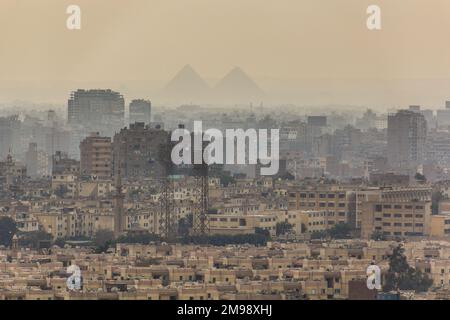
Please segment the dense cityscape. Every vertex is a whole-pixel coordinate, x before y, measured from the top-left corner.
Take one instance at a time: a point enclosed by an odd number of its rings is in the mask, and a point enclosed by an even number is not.
[[[167,299],[200,300],[286,299],[448,299],[450,292],[450,192],[450,101],[435,112],[416,106],[378,114],[368,108],[360,111],[292,111],[274,112],[276,106],[252,105],[221,109],[190,105],[168,108],[154,108],[149,100],[139,99],[128,102],[118,91],[94,89],[73,91],[63,109],[26,112],[9,109],[0,120],[0,236],[0,299]],[[279,171],[274,177],[259,174],[260,164],[188,165],[174,166],[166,155],[171,133],[176,128],[192,128],[193,121],[201,119],[205,128],[234,129],[279,128]],[[366,287],[367,269],[371,264],[380,267],[383,287],[375,291]],[[81,275],[79,286],[72,290],[66,285],[70,265],[76,265]]]
[[[29,311],[31,317],[95,317],[87,305],[95,306],[101,319],[143,316],[203,319],[253,316],[261,318],[309,316],[308,307],[313,315],[323,317],[388,315],[387,304],[409,304],[401,310],[403,318],[426,309],[413,301],[450,300],[450,44],[445,39],[450,29],[449,0],[368,1],[354,0],[240,0],[46,0],[32,1],[0,0],[0,270],[0,302],[17,315]],[[360,308],[349,307],[349,301],[356,301]]]

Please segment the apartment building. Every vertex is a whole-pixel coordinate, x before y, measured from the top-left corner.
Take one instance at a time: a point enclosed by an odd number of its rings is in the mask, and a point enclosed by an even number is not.
[[[387,146],[387,152],[388,164],[399,172],[408,172],[409,167],[416,165],[421,164],[425,156],[425,146],[427,131],[427,123],[425,118],[422,114],[406,110],[401,110],[396,113],[388,115]]]
[[[110,134],[124,126],[124,114],[125,110],[124,99],[120,93],[109,90],[96,90],[79,90],[72,92],[69,100],[67,109],[68,113],[68,123],[73,126],[83,126],[89,128],[102,128],[106,132]]]
[[[377,231],[389,236],[425,236],[430,234],[431,218],[431,188],[426,187],[407,187],[385,188],[371,188],[356,191],[356,219],[361,231],[361,237],[366,238]]]
[[[97,133],[93,133],[88,137],[83,140],[80,144],[80,170],[82,175],[97,176],[95,177],[107,178],[111,177],[112,155],[112,146],[110,137],[101,137],[98,132]]]
[[[105,198],[111,195],[115,188],[114,188],[112,180],[100,179],[82,181],[78,176],[70,174],[59,174],[52,176],[51,187],[52,190],[65,198],[78,198],[78,197],[83,199],[90,198],[96,199],[101,198]]]
[[[210,232],[213,234],[245,234],[254,233],[256,228],[258,228],[269,231],[274,236],[276,232],[276,225],[278,221],[277,214],[269,212],[265,213],[261,212],[262,213],[245,215],[241,214],[225,214],[209,215]]]
[[[310,190],[306,189],[300,190],[290,190],[289,193],[288,208],[298,210],[307,211],[326,212],[327,222],[327,226],[331,227],[336,224],[343,223],[349,223],[355,210],[353,197],[351,197],[352,193],[350,191],[337,188],[325,188],[323,189],[316,189]]]
[[[431,201],[413,201],[407,202],[389,201],[367,201],[362,206],[362,213],[361,236],[366,239],[370,238],[373,233],[378,232],[388,236],[402,237],[413,236],[426,236],[430,235],[431,216]]]
[[[327,230],[334,225],[334,221],[333,217],[329,216],[332,213],[325,211],[308,211],[304,212],[304,216],[305,214],[304,223],[305,227],[306,225],[306,229],[309,233],[322,232]]]
[[[136,122],[142,122],[146,124],[150,124],[151,122],[151,102],[146,100],[140,99],[135,99],[137,100],[132,100],[129,105],[129,123],[132,124]]]
[[[429,262],[428,267],[425,271],[429,273],[431,278],[432,278],[433,282],[436,286],[441,287],[450,288],[450,261],[448,260],[434,259]]]
[[[312,213],[310,211],[292,210],[259,210],[259,211],[243,213],[243,212],[228,214],[210,214],[209,217],[210,229],[211,233],[224,234],[245,234],[254,233],[257,228],[268,231],[272,236],[276,236],[276,227],[278,223],[288,223],[292,227],[291,232],[297,235],[309,231],[308,223],[312,219],[308,216]]]
[[[78,176],[80,172],[80,162],[74,159],[70,158],[68,154],[64,152],[60,151],[56,151],[54,155],[52,155],[52,175],[70,174]]]
[[[162,145],[166,145],[168,142],[169,133],[159,128],[154,129],[147,126],[143,123],[140,122],[131,124],[129,128],[124,128],[114,135],[113,144],[113,172],[115,176],[120,173],[122,177],[133,178],[142,178],[151,176],[155,177],[161,174],[163,169],[161,159],[159,159],[159,152]]]
[[[78,176],[73,174],[64,174],[53,174],[52,178],[52,182],[51,186],[52,190],[58,192],[61,196],[73,198],[77,197],[79,193],[79,187]]]
[[[441,238],[450,236],[450,213],[445,213],[443,212],[442,214],[434,215],[431,216],[430,236],[435,237]]]
[[[76,212],[74,210],[70,212],[60,212],[36,213],[35,215],[37,219],[45,232],[51,234],[54,239],[80,236],[93,237],[98,230],[114,230],[114,217],[112,213],[106,211],[102,212],[94,211]]]

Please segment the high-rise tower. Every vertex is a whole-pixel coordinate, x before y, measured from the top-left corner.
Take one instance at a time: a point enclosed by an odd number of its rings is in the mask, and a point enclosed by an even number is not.
[[[387,149],[388,163],[392,168],[406,170],[423,162],[425,154],[425,146],[427,131],[427,124],[423,115],[419,113],[405,110],[401,110],[396,113],[388,116]]]

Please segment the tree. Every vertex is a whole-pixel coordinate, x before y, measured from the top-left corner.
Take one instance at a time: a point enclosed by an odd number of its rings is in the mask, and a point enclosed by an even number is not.
[[[234,184],[235,183],[235,179],[233,177],[229,176],[223,176],[220,180],[221,184],[225,187],[227,187],[231,184]]]
[[[65,245],[66,239],[61,238],[57,238],[54,242],[53,244],[61,248],[63,248]]]
[[[337,223],[339,224],[335,224],[332,228],[328,230],[328,235],[333,239],[348,239],[352,237],[351,232],[352,234],[352,228],[350,224],[346,223]]]
[[[325,231],[315,231],[311,233],[311,239],[315,240],[316,239],[324,239],[328,237],[328,233]]]
[[[292,230],[292,226],[290,223],[286,222],[280,222],[276,224],[276,234],[277,236],[281,235],[285,235],[287,233]]]
[[[399,244],[393,251],[392,255],[389,258],[389,269],[386,275],[383,289],[385,292],[402,290],[413,290],[417,292],[425,292],[432,286],[432,280],[428,276],[420,271],[410,267],[404,254],[404,248]]]
[[[115,235],[114,237],[114,232],[109,230],[103,229],[99,229],[95,234],[93,239],[93,243],[96,247],[98,252],[106,252],[110,246],[114,243]]]
[[[376,230],[376,231],[372,233],[371,238],[372,240],[379,241],[385,241],[386,239],[386,237],[383,232],[382,232],[378,230]]]
[[[322,231],[315,231],[311,233],[311,239],[348,239],[352,238],[352,235],[353,229],[351,225],[347,223],[338,223],[328,230]]]
[[[270,239],[271,238],[270,233],[268,230],[258,227],[256,227],[255,230],[255,234],[259,234],[262,235],[268,239]]]
[[[9,246],[11,245],[12,239],[17,230],[16,224],[14,220],[8,217],[1,217],[0,220],[0,245]]]

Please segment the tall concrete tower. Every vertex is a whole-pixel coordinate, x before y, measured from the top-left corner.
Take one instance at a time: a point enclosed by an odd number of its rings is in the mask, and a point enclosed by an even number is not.
[[[132,100],[129,106],[129,123],[132,124],[136,122],[142,122],[146,124],[146,125],[150,124],[151,120],[151,103],[150,101],[140,99],[140,100]]]
[[[387,153],[389,166],[396,170],[407,170],[420,164],[424,161],[427,130],[426,120],[422,114],[405,110],[401,110],[396,113],[388,116],[387,145]]]

